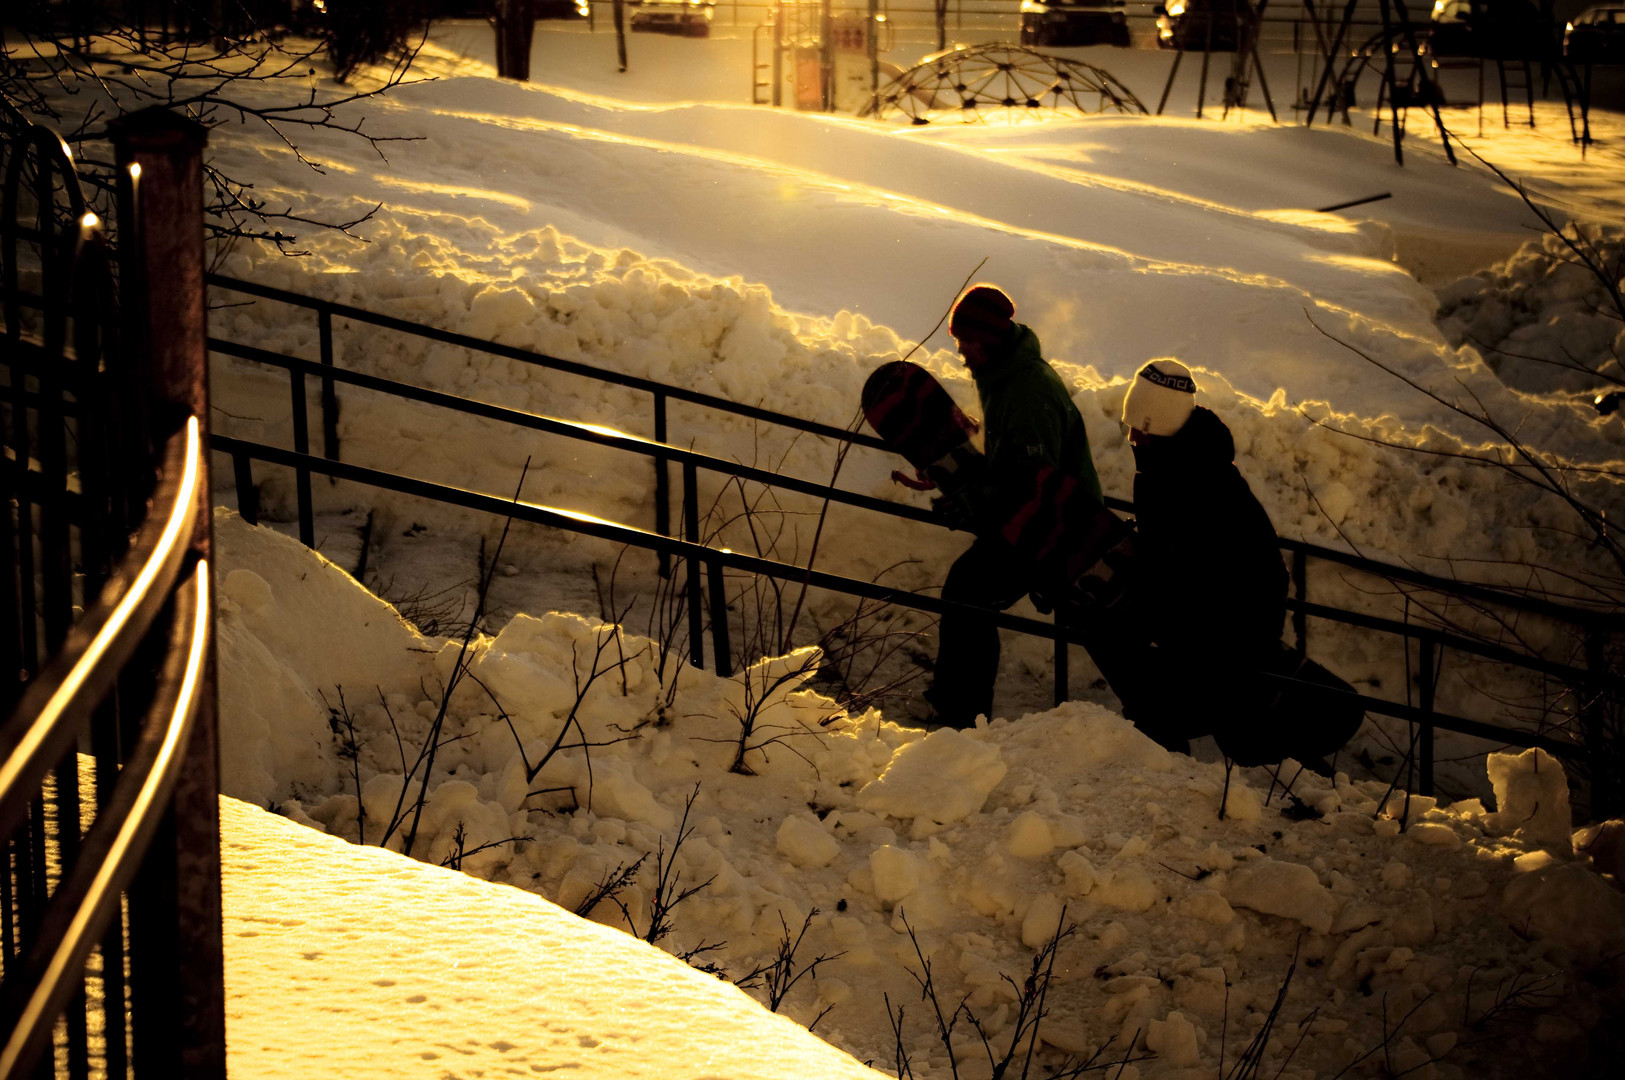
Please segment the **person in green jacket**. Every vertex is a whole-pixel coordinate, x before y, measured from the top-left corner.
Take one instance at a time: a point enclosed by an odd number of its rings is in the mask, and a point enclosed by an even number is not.
[[[997,536],[997,523],[982,520],[997,503],[997,493],[1019,486],[1021,477],[1039,465],[1050,465],[1074,477],[1098,500],[1101,491],[1081,416],[1057,373],[1045,360],[1033,329],[1014,321],[1015,305],[1003,291],[987,283],[971,287],[953,308],[949,327],[976,385],[982,409],[987,478],[950,501],[941,498],[933,505],[949,524],[979,533],[978,539],[952,565],[942,591],[943,599],[1003,611],[1029,593],[1035,585],[1030,567]],[[991,714],[1000,650],[997,626],[989,617],[955,613],[943,616],[939,626],[939,646],[932,685],[924,694],[938,725],[972,727],[978,714]]]

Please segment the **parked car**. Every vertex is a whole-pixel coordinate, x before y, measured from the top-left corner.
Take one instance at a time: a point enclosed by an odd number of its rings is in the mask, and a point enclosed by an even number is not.
[[[1574,61],[1585,63],[1620,64],[1625,62],[1625,7],[1593,7],[1585,10],[1566,26],[1563,44],[1565,56]]]
[[[1021,17],[1020,40],[1021,45],[1065,47],[1070,46],[1104,45],[1128,47],[1132,41],[1124,12],[1125,0],[1022,0],[1020,8]]]
[[[1556,49],[1556,39],[1552,26],[1529,0],[1435,0],[1431,16],[1432,27],[1427,39],[1434,56],[1515,59],[1540,57]]]
[[[1252,15],[1248,0],[1167,0],[1167,4],[1158,4],[1154,10],[1157,16],[1158,45],[1163,48],[1191,51],[1211,51],[1234,52],[1239,46],[1242,27]]]
[[[698,37],[709,37],[714,4],[709,0],[629,0],[633,8],[629,18],[630,30]]]

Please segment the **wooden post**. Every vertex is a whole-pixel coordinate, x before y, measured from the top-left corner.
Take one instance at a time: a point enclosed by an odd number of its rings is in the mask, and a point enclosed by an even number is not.
[[[200,690],[195,723],[172,802],[130,891],[135,1061],[137,1075],[222,1080],[226,1076],[218,796],[218,758],[215,661],[211,642]],[[195,415],[207,448],[209,419],[202,208],[202,156],[208,129],[161,108],[150,108],[110,123],[122,198],[119,216],[128,339],[147,364],[154,400],[155,438],[162,440]],[[211,558],[212,516],[205,449],[198,488],[199,510],[190,546],[195,561]]]

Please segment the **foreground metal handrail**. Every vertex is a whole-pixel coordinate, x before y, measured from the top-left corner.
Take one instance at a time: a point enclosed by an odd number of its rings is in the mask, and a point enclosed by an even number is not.
[[[166,444],[162,476],[152,503],[167,510],[162,518],[151,513],[126,558],[108,583],[101,602],[76,623],[58,654],[29,686],[11,717],[0,728],[0,835],[10,834],[26,813],[28,800],[51,768],[69,751],[81,725],[112,686],[122,665],[127,661],[164,605],[181,571],[196,518],[202,449],[199,425],[195,417]]]
[[[173,792],[196,715],[210,629],[208,563],[200,559],[175,594],[176,617],[158,691],[143,723],[137,745],[122,768],[114,792],[84,840],[77,859],[46,910],[38,936],[20,969],[0,989],[0,1028],[11,1028],[0,1052],[0,1080],[25,1075],[51,1037],[54,1019],[79,987],[77,976],[119,906],[120,895],[134,876]],[[78,667],[97,660],[81,656]]]

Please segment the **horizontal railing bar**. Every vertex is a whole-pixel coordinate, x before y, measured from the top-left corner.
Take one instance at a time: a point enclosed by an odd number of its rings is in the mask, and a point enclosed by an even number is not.
[[[1301,540],[1281,539],[1280,546],[1287,551],[1301,550],[1319,559],[1343,565],[1394,581],[1417,585],[1436,592],[1514,608],[1585,626],[1625,628],[1625,614],[1576,606],[1480,583],[1462,581],[1378,560]]]
[[[1345,691],[1271,672],[1260,672],[1264,677],[1274,683],[1315,692],[1323,698],[1343,702],[1357,702],[1363,709],[1414,723],[1424,724],[1486,739],[1493,742],[1524,747],[1540,747],[1553,753],[1573,759],[1583,758],[1588,754],[1583,744],[1538,733],[1509,728],[1483,721],[1437,713],[1423,708],[1349,691]]]
[[[579,533],[678,557],[718,563],[732,569],[795,581],[805,581],[811,586],[865,598],[898,603],[936,614],[950,613],[992,615],[1000,626],[1048,638],[1056,632],[1052,624],[881,585],[674,538],[578,512],[499,497],[444,484],[257,444],[218,434],[211,434],[211,448],[222,453],[246,455],[257,460],[293,468],[308,467],[312,472],[429,499]],[[1081,645],[1083,638],[1068,638]]]
[[[161,482],[153,500],[154,507],[168,507],[163,517],[150,513],[131,549],[105,587],[100,601],[75,624],[59,652],[28,686],[11,716],[0,727],[0,835],[10,835],[21,821],[43,778],[73,745],[79,731],[116,680],[119,671],[150,627],[181,571],[196,514],[201,458],[200,430],[195,416],[166,446]]]
[[[166,809],[178,775],[196,714],[210,628],[207,562],[199,560],[175,593],[174,627],[157,691],[144,719],[136,746],[120,771],[115,789],[82,842],[79,855],[53,896],[36,936],[15,977],[7,979],[0,1001],[0,1030],[10,1030],[0,1050],[0,1080],[24,1076],[51,1039],[56,1016],[82,984],[79,973],[119,906],[121,892],[129,884]]]
[[[939,523],[939,519],[928,510],[788,476],[606,428],[534,414],[358,372],[326,365],[253,347],[211,338],[208,347],[213,351],[370,390],[552,434],[668,461],[692,464],[700,468],[873,511],[924,522]]]
[[[342,382],[367,389],[549,433],[698,467],[907,519],[936,524],[942,521],[929,511],[727,461],[625,433],[515,410],[353,371],[327,367],[314,362],[232,342],[210,339],[211,350],[316,376],[327,374]],[[1334,621],[1400,635],[1424,637],[1456,650],[1574,681],[1596,681],[1625,690],[1625,678],[1613,684],[1586,671],[1508,648],[1382,617],[1290,600],[1289,608]],[[1314,548],[1300,542],[1282,541],[1283,549]],[[1359,558],[1324,549],[1353,566]]]
[[[885,450],[885,444],[877,437],[759,407],[745,405],[720,397],[618,372],[577,361],[566,360],[514,346],[508,346],[326,300],[314,298],[237,279],[211,274],[206,278],[209,285],[294,305],[440,342],[649,393],[663,393],[674,399],[846,442]]]
[[[499,344],[350,306],[225,276],[209,275],[211,285],[402,332],[650,393],[659,393],[700,405],[871,448],[891,450],[877,437],[727,400],[648,379]],[[1591,610],[1479,583],[1463,582],[1305,541],[1281,538],[1282,550],[1298,551],[1392,580],[1535,613],[1589,627],[1625,628],[1625,614]],[[1108,496],[1105,503],[1116,511],[1133,514],[1132,502]],[[910,506],[896,516],[927,521],[925,512]],[[894,513],[885,507],[906,506],[878,499],[880,512]],[[343,369],[321,366],[322,376],[333,376]],[[226,343],[214,338],[210,346],[224,353]]]
[[[1618,692],[1625,691],[1625,677],[1574,667],[1531,654],[1522,653],[1504,646],[1475,640],[1423,625],[1321,605],[1287,597],[1288,611],[1301,611],[1310,616],[1344,624],[1432,642],[1460,652],[1546,674],[1568,681],[1572,685],[1589,685]]]
[[[1063,640],[1087,648],[1087,639],[1069,628],[929,596],[676,539],[584,514],[500,497],[213,434],[210,441],[213,450],[292,468],[308,468],[311,472],[437,501],[605,539],[682,558],[710,562],[741,571],[805,583],[810,587],[894,604],[939,615],[950,613],[973,614],[1009,629],[1050,640]],[[1354,695],[1367,711],[1429,723],[1435,727],[1472,734],[1516,745],[1544,745],[1548,737],[1362,695]],[[1308,690],[1325,695],[1351,696],[1328,688],[1308,684]],[[1554,752],[1574,753],[1553,740]]]

